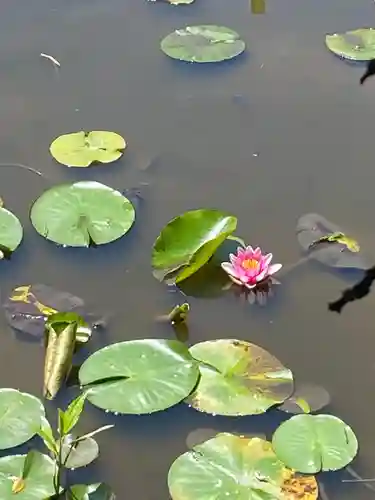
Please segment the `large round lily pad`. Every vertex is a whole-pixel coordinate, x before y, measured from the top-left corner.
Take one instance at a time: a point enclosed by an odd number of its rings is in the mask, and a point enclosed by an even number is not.
[[[350,463],[356,455],[358,450],[358,443],[355,435],[350,427],[337,417],[330,415],[309,415],[305,414],[295,416],[280,425],[273,435],[272,444],[277,457],[288,466],[300,472],[309,474],[324,471],[341,469]]]
[[[177,283],[191,276],[209,260],[217,249],[236,228],[237,224],[237,218],[217,210],[201,209],[187,212],[171,220],[162,230],[154,244],[152,254],[152,265],[154,269],[154,276],[162,280],[167,279]]]
[[[232,416],[259,414],[265,412],[271,407],[282,402],[293,393],[293,379],[292,372],[281,364],[275,357],[260,347],[244,341],[232,339],[220,339],[196,344],[190,348],[190,352],[194,358],[201,362],[200,367],[201,376],[198,386],[186,401],[198,410],[213,414]]]
[[[341,57],[346,59],[358,61],[368,61],[375,58],[375,28],[362,28],[360,29],[353,30],[340,34],[334,34],[326,35],[326,44],[329,50]]]
[[[39,428],[41,419],[45,414],[44,408],[40,400],[30,394],[24,393],[14,389],[8,388],[2,388],[0,391],[0,449],[6,449],[14,447],[24,443],[33,437]]]
[[[19,220],[13,213],[6,209],[0,206],[0,248],[3,252],[5,257],[12,253],[20,244],[22,240],[23,236],[23,229],[21,224]]]
[[[200,25],[198,26],[188,26],[184,28],[178,29],[164,38],[161,43],[161,48],[164,53],[172,58],[185,61],[201,63],[218,62],[234,58],[243,52],[245,48],[245,44],[236,32],[226,27],[213,25]]]
[[[32,461],[29,465],[27,475],[22,482],[22,486],[17,489],[15,487],[17,479],[21,478],[24,470],[24,466],[27,455],[18,455],[8,456],[0,458],[0,498],[3,500],[13,500],[16,498],[20,500],[39,500],[49,498],[53,495],[54,491],[53,480],[55,467],[53,460],[49,457],[38,452],[34,452]]]
[[[43,193],[33,204],[30,215],[32,224],[38,233],[47,239],[61,245],[75,247],[86,247],[104,244],[117,240],[129,231],[135,219],[135,211],[131,202],[119,192],[107,186],[95,181],[83,181],[70,184],[64,184],[53,187]]]
[[[117,160],[121,157],[126,146],[125,140],[117,133],[105,131],[97,131],[87,132],[81,131],[79,132],[62,135],[56,138],[52,143],[50,147],[50,151],[53,157],[60,163],[69,167],[89,167],[93,162],[110,163]]]
[[[313,476],[300,477],[286,467],[275,455],[272,449],[271,443],[258,438],[249,439],[227,433],[222,433],[177,458],[170,468],[168,476],[168,483],[170,494],[173,500],[203,500],[222,499],[241,500],[245,499],[260,500],[315,500],[318,495],[318,488],[316,480]]]
[[[190,355],[186,346],[179,341],[173,340],[146,339],[118,343],[106,347],[96,352],[83,363],[79,373],[80,385],[91,387],[88,392],[88,400],[97,407],[114,412],[133,414],[144,414],[163,410],[180,402],[192,391],[198,379],[199,371],[197,364]]]

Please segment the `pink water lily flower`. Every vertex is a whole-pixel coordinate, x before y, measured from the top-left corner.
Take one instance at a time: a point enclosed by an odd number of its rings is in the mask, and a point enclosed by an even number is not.
[[[229,255],[230,261],[221,263],[221,267],[229,276],[232,281],[237,284],[252,289],[265,280],[269,278],[282,268],[282,264],[270,264],[273,256],[271,253],[263,255],[260,248],[258,247],[254,249],[250,246],[246,247],[238,247],[236,255],[232,254]]]

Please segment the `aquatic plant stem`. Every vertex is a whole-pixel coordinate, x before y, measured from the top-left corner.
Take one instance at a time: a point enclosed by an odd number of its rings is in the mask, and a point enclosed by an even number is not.
[[[27,165],[22,164],[18,163],[0,163],[0,168],[4,168],[8,167],[13,168],[17,168],[29,171],[49,181],[49,179],[41,172]]]
[[[300,266],[302,264],[304,264],[312,259],[310,254],[306,256],[301,258],[296,262],[287,266],[284,266],[277,274],[277,278],[286,274],[292,271],[296,268]]]
[[[375,492],[375,487],[374,485],[368,483],[375,481],[375,479],[363,479],[352,467],[348,466],[347,465],[346,470],[354,479],[344,480],[341,481],[344,483],[359,483],[363,484],[363,486],[372,491]]]

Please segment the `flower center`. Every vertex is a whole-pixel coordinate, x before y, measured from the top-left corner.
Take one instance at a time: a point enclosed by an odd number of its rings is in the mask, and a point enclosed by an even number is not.
[[[258,268],[259,262],[255,259],[247,259],[242,262],[242,267],[247,270],[250,270]]]

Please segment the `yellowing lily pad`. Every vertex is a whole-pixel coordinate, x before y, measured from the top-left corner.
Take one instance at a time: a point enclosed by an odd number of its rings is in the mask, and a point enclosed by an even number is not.
[[[313,476],[300,477],[293,471],[287,468],[275,455],[270,442],[257,438],[245,438],[227,433],[221,433],[177,458],[170,468],[168,476],[168,483],[170,494],[173,500],[205,500],[220,499],[241,500],[245,499],[264,500],[316,500],[318,496],[318,484]]]
[[[346,59],[358,61],[368,61],[375,58],[375,28],[363,28],[361,29],[352,30],[341,34],[334,34],[326,35],[326,44],[329,50],[341,57]]]
[[[60,163],[69,167],[89,167],[93,162],[106,163],[110,163],[116,161],[121,157],[126,146],[125,140],[118,134],[114,132],[102,131],[97,131],[87,132],[81,131],[79,132],[62,135],[58,137],[51,143],[50,150],[52,156]]]
[[[285,367],[272,355],[260,347],[244,341],[232,339],[221,339],[198,343],[190,348],[191,355],[200,362],[200,368],[201,376],[196,390],[186,399],[187,403],[192,405],[195,409],[209,413],[230,416],[250,415],[263,413],[273,406],[281,403],[293,393],[293,376],[291,371]]]

